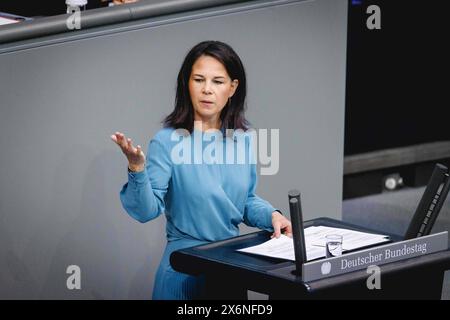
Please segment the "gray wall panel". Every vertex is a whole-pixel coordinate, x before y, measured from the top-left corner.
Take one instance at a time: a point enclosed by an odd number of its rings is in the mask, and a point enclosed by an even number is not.
[[[283,211],[288,212],[287,191],[294,186],[302,191],[305,218],[324,216],[340,218],[341,211],[345,82],[345,63],[347,7],[345,0],[319,0],[289,4],[152,26],[151,19],[135,23],[150,26],[130,29],[130,22],[122,30],[119,24],[115,33],[88,37],[97,30],[82,31],[88,38],[65,42],[66,35],[52,37],[57,43],[0,54],[0,149],[0,298],[64,298],[149,299],[151,295],[154,274],[165,244],[165,217],[142,225],[127,215],[121,207],[118,194],[126,179],[126,160],[108,136],[117,130],[125,132],[147,149],[148,140],[160,127],[160,121],[172,110],[177,72],[186,53],[197,42],[209,39],[225,41],[234,47],[243,60],[248,76],[248,117],[257,128],[280,128],[280,169],[277,175],[260,177],[258,193]],[[82,273],[82,290],[66,289],[66,267],[71,264],[80,265]]]

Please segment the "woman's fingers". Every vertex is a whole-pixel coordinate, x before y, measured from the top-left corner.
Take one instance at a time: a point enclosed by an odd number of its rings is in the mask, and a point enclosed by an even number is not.
[[[132,139],[128,138],[127,141],[127,151],[132,154],[134,155],[138,155],[139,156],[141,152],[141,148],[139,144],[136,148],[133,146],[133,142]]]
[[[291,223],[288,219],[278,212],[274,211],[272,214],[272,224],[274,232],[273,231],[272,238],[278,238],[283,234],[292,237],[292,227]]]
[[[272,238],[279,238],[281,234],[281,223],[277,221],[273,222],[273,227],[274,231],[271,237]]]
[[[145,156],[140,145],[138,145],[135,147],[133,146],[133,142],[131,138],[126,138],[126,137],[123,133],[117,132],[115,134],[111,135],[111,139],[121,148],[123,153],[125,154],[128,159],[129,163],[136,164],[145,163]]]
[[[111,139],[117,144],[121,147],[122,151],[126,154],[133,153],[135,152],[135,149],[132,144],[132,139],[128,138],[126,138],[124,134],[119,132],[114,133],[116,134],[111,135]]]
[[[282,230],[283,234],[291,238],[293,237],[292,233],[292,229],[288,227],[287,227]]]
[[[119,132],[115,132],[111,137],[113,140],[114,141],[115,141],[120,147],[123,139],[123,134],[122,134]]]
[[[124,151],[127,147],[127,141],[125,135],[121,133],[119,133],[118,135],[118,139],[121,147]]]
[[[133,145],[132,139],[131,138],[127,138],[129,139],[126,139],[126,144],[127,152],[132,154],[135,153],[135,149]]]
[[[287,235],[292,235],[292,226],[290,222],[286,218],[286,223],[283,227],[282,229],[283,233],[285,233]]]
[[[281,233],[287,236],[292,238],[292,227],[291,223],[287,218],[283,218],[283,220],[281,222]]]
[[[111,134],[111,138],[119,147],[123,148],[122,147],[123,134],[122,134],[118,132],[117,132],[112,135]]]
[[[136,151],[136,155],[139,155],[137,156],[141,155],[142,150],[140,145],[137,145]]]

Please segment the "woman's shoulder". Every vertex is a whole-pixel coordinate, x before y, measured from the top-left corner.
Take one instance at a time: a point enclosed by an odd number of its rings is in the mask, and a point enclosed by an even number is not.
[[[170,127],[165,127],[160,129],[159,129],[151,139],[150,142],[155,141],[156,141],[164,145],[166,145],[170,142],[172,134],[175,130],[174,128]]]
[[[156,140],[160,142],[165,142],[170,141],[172,133],[173,133],[175,129],[171,127],[163,127],[162,129],[158,130],[152,138],[152,140]]]
[[[179,135],[184,135],[188,134],[188,131],[183,129],[176,129],[172,127],[163,127],[163,128],[156,132],[156,133],[151,140],[152,141],[156,141],[166,146],[176,143],[179,141]]]

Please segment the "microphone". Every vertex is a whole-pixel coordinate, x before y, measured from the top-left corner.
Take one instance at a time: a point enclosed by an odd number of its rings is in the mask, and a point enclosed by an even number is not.
[[[295,273],[301,276],[302,272],[302,265],[307,261],[306,252],[305,240],[304,233],[303,220],[301,207],[300,192],[294,189],[289,191],[288,195],[289,199],[290,215],[291,219],[295,258],[296,269]]]

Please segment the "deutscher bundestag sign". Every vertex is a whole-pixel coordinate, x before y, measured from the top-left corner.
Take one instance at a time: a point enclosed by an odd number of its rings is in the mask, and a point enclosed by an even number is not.
[[[441,251],[448,249],[448,231],[430,235],[394,243],[384,245],[339,256],[303,264],[302,274],[304,282],[312,281],[328,277],[364,269],[371,265],[380,265]]]

